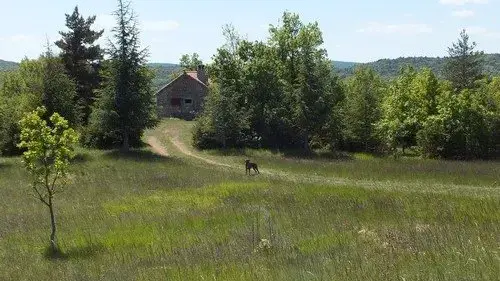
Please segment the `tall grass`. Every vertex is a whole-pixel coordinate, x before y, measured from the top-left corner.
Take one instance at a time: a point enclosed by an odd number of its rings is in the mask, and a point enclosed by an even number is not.
[[[59,230],[59,242],[64,254],[56,260],[43,255],[48,244],[49,224],[47,210],[29,195],[28,181],[18,158],[0,158],[0,280],[498,280],[500,275],[500,192],[496,187],[498,164],[491,162],[464,164],[435,161],[422,164],[420,171],[411,172],[419,163],[383,159],[353,160],[346,162],[276,158],[255,153],[255,158],[291,174],[313,173],[369,179],[371,174],[377,179],[389,178],[398,185],[391,189],[369,189],[353,184],[308,183],[269,176],[245,176],[243,171],[221,170],[177,156],[160,157],[144,149],[127,154],[82,150],[74,165],[70,183],[55,201]],[[423,180],[425,173],[450,191],[446,194],[424,193],[404,187],[416,178]],[[453,177],[461,177],[460,181],[490,190],[485,196],[472,196],[455,190],[458,181]],[[221,161],[238,162],[239,155],[233,159],[212,155]],[[374,176],[385,171],[387,175]]]

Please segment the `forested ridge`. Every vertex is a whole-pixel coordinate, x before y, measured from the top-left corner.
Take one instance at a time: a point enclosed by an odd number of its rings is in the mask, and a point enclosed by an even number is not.
[[[368,66],[375,70],[380,76],[387,79],[391,79],[397,76],[401,68],[407,64],[417,69],[429,68],[440,77],[442,76],[443,66],[445,62],[445,57],[401,57],[393,59],[382,59],[372,62],[362,63],[343,61],[332,61],[332,66],[339,76],[344,78],[353,75],[354,71],[357,66]],[[151,62],[146,65],[154,71],[155,75],[153,82],[153,86],[157,89],[169,82],[172,79],[171,74],[182,69],[178,63],[163,63]],[[485,62],[484,67],[487,74],[494,76],[500,75],[500,54],[485,54]],[[15,62],[0,60],[0,71],[8,71],[17,69],[19,64]]]

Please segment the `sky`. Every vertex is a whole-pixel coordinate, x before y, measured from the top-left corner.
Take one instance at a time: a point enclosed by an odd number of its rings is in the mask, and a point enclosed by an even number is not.
[[[149,49],[149,62],[164,62],[177,63],[183,54],[197,52],[204,62],[210,62],[213,55],[224,42],[221,26],[231,23],[241,35],[250,40],[267,40],[269,24],[278,25],[284,11],[297,13],[304,23],[317,22],[323,34],[324,46],[330,59],[343,61],[368,62],[380,59],[413,56],[446,56],[448,47],[457,40],[460,30],[465,28],[473,41],[477,41],[478,49],[490,53],[500,53],[500,0],[329,0],[255,0],[251,1],[207,0],[132,0],[132,7],[138,16],[141,33],[141,45]],[[116,0],[0,0],[0,60],[19,61],[25,57],[36,58],[43,51],[47,41],[54,42],[60,38],[58,31],[65,31],[65,14],[70,14],[77,4],[81,14],[85,17],[96,15],[95,29],[105,29],[104,36],[100,40],[101,45],[105,45],[115,22],[112,12],[116,9]]]

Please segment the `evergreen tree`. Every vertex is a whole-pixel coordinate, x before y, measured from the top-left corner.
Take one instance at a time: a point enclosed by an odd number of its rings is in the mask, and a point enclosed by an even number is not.
[[[100,81],[99,74],[100,63],[103,57],[103,51],[98,44],[94,43],[103,35],[103,30],[97,31],[90,29],[95,21],[96,17],[92,16],[85,19],[79,13],[77,5],[72,14],[66,14],[66,27],[70,30],[67,32],[59,31],[62,38],[55,43],[62,51],[60,55],[62,59],[67,72],[71,79],[75,81],[77,94],[75,102],[81,109],[82,114],[81,118],[82,123],[86,124],[88,120],[93,102],[95,98],[94,91],[98,86]]]
[[[449,56],[446,61],[444,68],[444,77],[451,82],[456,93],[460,93],[463,89],[473,89],[476,81],[482,78],[483,74],[483,63],[484,53],[475,51],[476,44],[475,42],[469,43],[469,37],[464,29],[460,32],[460,37],[457,42],[452,44],[452,47],[447,48]]]
[[[113,29],[115,42],[110,42],[110,61],[103,78],[102,88],[99,92],[99,101],[91,117],[90,139],[101,139],[106,138],[115,143],[120,143],[123,150],[128,150],[132,139],[133,145],[140,141],[140,137],[145,129],[152,126],[156,123],[156,104],[152,87],[152,75],[146,65],[147,49],[141,50],[139,44],[139,32],[137,28],[136,17],[131,8],[129,2],[118,0],[118,10],[114,14],[117,19],[117,26]]]

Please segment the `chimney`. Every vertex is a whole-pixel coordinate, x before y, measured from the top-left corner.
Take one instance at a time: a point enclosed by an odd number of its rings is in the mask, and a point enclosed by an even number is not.
[[[208,78],[206,74],[205,69],[203,64],[199,64],[197,68],[197,78],[202,82],[207,85],[208,85]]]

